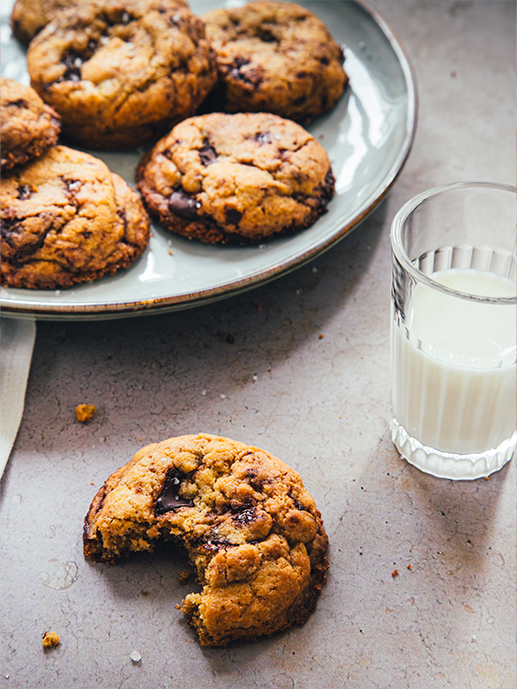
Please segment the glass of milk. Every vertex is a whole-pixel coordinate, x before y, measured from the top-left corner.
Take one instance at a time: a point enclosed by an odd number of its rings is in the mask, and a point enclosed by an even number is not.
[[[451,479],[477,479],[498,470],[511,459],[516,447],[516,320],[517,316],[516,249],[517,189],[506,185],[472,182],[461,182],[434,188],[408,201],[397,214],[392,222],[391,355],[392,438],[400,454],[409,462],[427,473]]]

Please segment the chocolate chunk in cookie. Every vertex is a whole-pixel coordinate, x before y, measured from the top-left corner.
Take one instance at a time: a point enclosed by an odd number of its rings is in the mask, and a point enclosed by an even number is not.
[[[287,629],[294,623],[304,623],[314,608],[329,567],[326,555],[328,541],[319,511],[298,474],[279,459],[258,448],[217,436],[201,434],[170,439],[141,449],[130,462],[111,475],[93,500],[84,524],[84,554],[93,561],[113,563],[135,551],[149,551],[173,543],[186,550],[202,587],[202,592],[186,595],[181,609],[197,632],[203,646],[223,646],[235,639],[250,639]]]
[[[183,0],[98,0],[69,10],[59,15],[39,33],[29,46],[28,67],[32,85],[46,102],[52,105],[62,116],[64,136],[89,148],[114,149],[133,147],[158,137],[175,123],[192,114],[216,82],[215,59],[206,38],[203,22],[189,11]]]
[[[218,108],[229,112],[248,111],[253,112],[266,111],[304,123],[333,108],[341,96],[349,79],[341,66],[344,58],[342,49],[334,40],[323,22],[308,10],[293,3],[261,0],[243,6],[213,10],[203,16],[207,26],[207,35],[216,53],[220,84],[209,100],[217,103]]]
[[[129,266],[144,250],[149,240],[149,219],[138,196],[118,175],[112,174],[103,162],[89,155],[57,145],[32,163],[13,171],[10,176],[2,180],[0,188],[1,214],[1,284],[8,287],[36,289],[53,289],[95,279]]]
[[[22,85],[12,80],[0,77],[0,129],[1,151],[1,165],[3,170],[7,170],[17,165],[21,165],[41,155],[51,146],[55,145],[58,139],[60,130],[60,118],[54,110],[43,102],[34,89]]]
[[[312,225],[325,210],[334,190],[334,179],[327,153],[311,134],[295,123],[267,113],[226,114],[213,113],[188,119],[179,124],[144,157],[137,171],[138,187],[150,211],[171,231],[209,243],[233,241],[254,242],[287,232],[294,232]]]

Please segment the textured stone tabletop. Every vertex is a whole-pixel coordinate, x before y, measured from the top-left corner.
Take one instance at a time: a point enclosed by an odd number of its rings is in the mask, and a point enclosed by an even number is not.
[[[397,688],[515,689],[515,563],[516,460],[488,480],[456,483],[427,476],[401,460],[391,443],[389,428],[389,226],[394,213],[410,196],[440,183],[468,179],[515,183],[515,2],[508,1],[371,0],[402,41],[416,71],[420,98],[419,126],[411,156],[386,201],[352,234],[312,263],[261,288],[209,306],[165,315],[116,321],[39,323],[22,424],[1,485],[1,687],[21,689],[122,688],[240,689]],[[185,562],[169,553],[135,557],[116,567],[87,563],[82,556],[82,521],[93,496],[111,472],[128,461],[142,445],[197,430],[216,433],[261,446],[298,470],[321,510],[330,539],[329,578],[315,613],[304,626],[254,643],[235,643],[225,649],[203,649],[175,606],[189,590],[176,579]],[[98,412],[90,424],[78,424],[73,410],[80,403],[97,404]],[[40,639],[47,629],[60,633],[60,646],[44,651]],[[136,664],[129,657],[134,650],[142,657]]]

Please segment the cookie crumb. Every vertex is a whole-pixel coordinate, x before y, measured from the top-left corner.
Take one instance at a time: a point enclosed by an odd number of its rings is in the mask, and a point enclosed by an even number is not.
[[[394,578],[398,577],[399,574],[398,569],[395,569],[391,574],[392,577]]]
[[[411,564],[408,564],[407,567],[407,569],[411,571],[412,569],[412,568]]]
[[[44,648],[54,648],[59,644],[60,640],[60,635],[53,631],[46,631],[42,638],[42,644]]]
[[[142,657],[140,653],[135,650],[133,650],[130,655],[131,661],[135,664],[137,664],[141,662]]]
[[[148,591],[144,589],[143,590],[142,588],[141,593],[144,597],[148,595]]]
[[[324,334],[319,334],[318,338],[320,339],[324,339]]]
[[[76,417],[79,422],[84,423],[91,421],[97,410],[95,405],[87,404],[80,404],[76,407],[75,414],[76,412]]]
[[[254,301],[253,300],[253,305],[255,306],[258,311],[262,310],[262,304],[260,302]]]
[[[186,570],[179,570],[177,574],[177,579],[180,584],[186,584],[190,576],[190,571]]]

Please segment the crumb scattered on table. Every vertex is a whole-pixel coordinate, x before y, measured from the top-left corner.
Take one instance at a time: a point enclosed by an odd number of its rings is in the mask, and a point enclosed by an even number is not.
[[[59,634],[53,631],[46,631],[42,638],[42,644],[44,648],[54,648],[59,644],[60,638]]]
[[[180,584],[185,584],[190,576],[190,572],[187,570],[180,570],[177,575],[177,579]]]
[[[97,410],[95,405],[87,404],[81,404],[76,407],[76,417],[79,422],[83,423],[90,422]]]
[[[136,664],[140,663],[140,662],[142,658],[141,654],[137,651],[135,650],[134,649],[130,655],[130,657],[133,663]]]
[[[399,575],[398,569],[395,569],[391,574],[392,577],[395,578]]]

